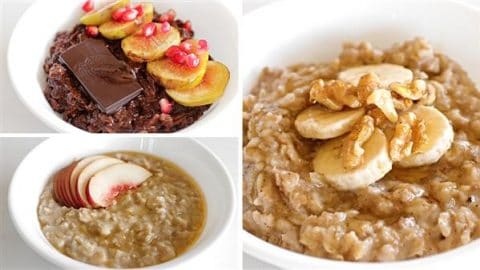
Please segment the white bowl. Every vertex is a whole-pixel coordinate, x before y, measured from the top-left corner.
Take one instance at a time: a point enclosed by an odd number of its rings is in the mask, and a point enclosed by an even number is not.
[[[7,57],[9,74],[13,85],[20,100],[40,119],[50,127],[60,132],[84,132],[84,131],[64,121],[59,114],[53,111],[44,96],[43,91],[46,84],[46,76],[43,71],[43,64],[57,32],[70,30],[78,23],[82,13],[81,6],[84,0],[37,0],[22,16],[15,27],[10,40]],[[179,18],[191,20],[194,28],[196,37],[208,39],[211,54],[216,59],[224,63],[230,68],[231,78],[224,95],[203,117],[190,126],[178,132],[199,136],[205,134],[211,129],[218,129],[217,134],[233,135],[230,130],[221,130],[222,126],[218,121],[232,118],[232,101],[239,91],[236,91],[238,78],[238,27],[236,18],[220,0],[201,1],[147,0],[153,2],[157,11],[165,11],[170,8],[174,8],[177,12]]]
[[[203,232],[200,238],[194,246],[184,254],[168,262],[150,267],[147,269],[169,269],[175,267],[195,266],[195,259],[200,256],[219,239],[225,230],[231,223],[235,210],[235,197],[232,181],[221,161],[211,152],[196,141],[186,138],[123,138],[97,135],[95,136],[62,136],[49,139],[40,144],[29,153],[17,168],[10,185],[8,200],[10,215],[17,230],[26,243],[38,253],[53,263],[65,269],[96,269],[99,268],[80,262],[62,254],[53,247],[44,236],[41,230],[37,214],[39,198],[47,182],[56,171],[65,166],[73,159],[104,152],[120,150],[130,150],[151,153],[169,160],[175,163],[192,175],[203,191],[207,202],[207,221]],[[188,149],[188,151],[179,151],[179,149]]]
[[[474,81],[480,82],[480,14],[478,9],[456,2],[444,0],[385,0],[381,1],[371,0],[302,1],[301,0],[276,2],[247,14],[242,21],[242,54],[250,56],[242,59],[241,67],[245,94],[251,89],[257,79],[262,68],[266,66],[275,67],[284,67],[291,64],[305,62],[331,61],[340,53],[342,43],[346,41],[370,41],[375,46],[386,48],[394,43],[420,36],[424,37],[432,43],[435,49],[441,51],[455,60],[466,70]],[[347,269],[351,270],[364,269],[414,269],[418,268],[429,269],[457,267],[478,261],[477,257],[480,250],[480,241],[476,240],[468,245],[438,255],[407,261],[388,263],[356,263],[335,261],[308,256],[286,250],[270,244],[244,231],[243,238],[245,252],[257,258],[286,269]]]

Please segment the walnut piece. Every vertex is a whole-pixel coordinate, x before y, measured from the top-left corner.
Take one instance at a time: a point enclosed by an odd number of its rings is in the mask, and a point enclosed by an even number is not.
[[[389,88],[391,90],[399,95],[404,98],[412,100],[417,100],[421,99],[426,93],[427,87],[426,81],[418,79],[417,80],[413,80],[410,84],[402,84],[397,82],[390,84]]]
[[[345,105],[351,108],[358,108],[362,105],[355,94],[356,90],[351,84],[338,80],[331,80],[326,82],[321,79],[319,79],[312,82],[310,90],[310,102],[314,103],[318,103],[323,105],[331,110],[338,111],[342,110]]]
[[[365,103],[367,99],[371,94],[376,89],[380,88],[380,80],[376,74],[374,73],[368,73],[364,75],[359,79],[359,80],[357,88],[357,95],[359,100],[363,103]]]
[[[374,105],[378,107],[383,113],[386,117],[387,119],[393,123],[397,121],[398,119],[398,115],[395,109],[392,96],[390,91],[389,90],[381,89],[376,89],[368,96],[367,101],[366,100],[367,105]]]
[[[362,163],[363,159],[363,155],[365,151],[362,147],[365,142],[372,136],[374,129],[374,120],[371,116],[365,115],[355,124],[352,130],[345,138],[343,145],[342,157],[343,159],[343,164],[346,169],[352,169],[358,166]]]
[[[425,144],[427,140],[424,120],[418,119],[413,112],[408,112],[401,115],[397,124],[396,123],[394,134],[390,142],[390,148],[389,152],[390,156],[393,161],[398,161],[412,154],[413,153],[417,153],[420,147]]]

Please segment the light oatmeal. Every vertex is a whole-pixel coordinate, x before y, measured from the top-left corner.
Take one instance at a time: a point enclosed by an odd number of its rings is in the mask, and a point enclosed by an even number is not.
[[[83,208],[78,209],[61,206],[53,199],[52,183],[48,184],[41,196],[38,208],[38,215],[42,231],[49,242],[58,250],[71,258],[94,265],[119,268],[128,268],[155,265],[172,259],[182,254],[197,241],[203,229],[206,216],[206,206],[203,194],[195,182],[188,174],[171,162],[156,157],[141,153],[127,152],[114,152],[106,155],[139,165],[150,171],[154,174],[137,188],[119,195],[110,207],[97,209]]]
[[[246,230],[271,243],[300,253],[339,260],[362,261],[390,261],[420,257],[438,253],[467,243],[480,236],[480,142],[480,94],[461,67],[446,56],[433,50],[432,46],[422,39],[414,39],[382,51],[374,48],[369,43],[346,44],[338,59],[331,63],[300,64],[281,69],[264,69],[256,85],[244,100],[244,140],[243,225]],[[352,109],[346,117],[357,124],[356,132],[349,133],[353,143],[343,147],[344,152],[353,154],[342,161],[347,169],[361,166],[362,158],[368,158],[367,144],[362,137],[376,136],[382,128],[390,139],[384,142],[390,150],[384,154],[394,166],[385,171],[386,175],[359,188],[351,189],[334,186],[315,170],[314,160],[325,141],[305,138],[331,138],[325,130],[311,129],[312,125],[295,125],[296,117],[314,102],[334,112],[346,106]],[[418,152],[429,143],[424,137],[426,122],[417,114],[410,114],[410,110],[417,106],[429,106],[447,117],[453,127],[454,137],[439,160],[424,166],[408,168],[405,158]],[[335,81],[341,72],[355,66],[376,65],[383,63],[399,65],[407,68],[396,75],[403,79],[410,72],[412,77],[405,81],[395,78],[387,84],[394,84],[389,91],[378,91],[362,98],[360,94],[372,85],[356,81],[359,101],[352,99],[352,94]],[[336,136],[344,134],[345,124],[332,131]],[[361,103],[367,103],[370,107],[365,117]],[[384,127],[393,122],[390,134]],[[322,117],[322,121],[333,121]]]

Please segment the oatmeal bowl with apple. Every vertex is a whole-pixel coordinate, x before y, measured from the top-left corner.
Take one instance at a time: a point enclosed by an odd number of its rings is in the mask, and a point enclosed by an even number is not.
[[[201,257],[205,249],[213,245],[229,224],[234,210],[234,201],[231,181],[222,164],[205,148],[194,141],[186,139],[175,139],[157,140],[153,139],[83,140],[87,145],[96,141],[97,146],[79,150],[62,151],[63,147],[80,138],[49,139],[32,151],[18,168],[12,181],[9,194],[9,207],[13,221],[21,235],[36,251],[58,265],[67,268],[105,267],[114,268],[131,268],[152,267],[160,269],[195,263],[196,258]],[[180,145],[190,148],[192,156],[173,153]],[[38,160],[49,150],[59,156],[47,162]],[[25,181],[29,182],[29,192],[25,192]],[[31,168],[40,165],[42,169]]]
[[[295,35],[295,41],[302,40],[302,44],[287,42],[281,38],[270,40],[279,50],[267,45],[255,45],[254,61],[248,63],[251,74],[246,80],[243,111],[243,209],[244,245],[247,253],[282,267],[290,268],[373,269],[404,269],[409,266],[419,267],[431,263],[444,263],[455,256],[472,262],[479,247],[480,227],[480,143],[480,94],[473,79],[478,79],[467,56],[447,45],[446,41],[434,36],[435,42],[421,37],[412,37],[412,32],[431,37],[423,28],[413,27],[401,34],[386,31],[372,35],[378,28],[359,22],[366,30],[348,30],[345,36],[360,37],[352,42],[341,40],[332,29],[343,31],[342,24],[323,29],[305,6],[302,11],[309,30]],[[280,18],[291,10],[294,3],[285,1],[252,13],[246,28],[251,40],[262,34],[254,30],[260,18]],[[374,21],[388,21],[391,5],[401,10],[407,8],[387,0],[387,12]],[[282,31],[294,30],[288,23],[278,22]],[[366,13],[376,18],[378,13],[369,9]],[[457,63],[458,55],[467,66]],[[341,4],[331,4],[332,8],[340,8]],[[452,10],[454,5],[444,4]]]
[[[39,0],[28,9],[17,25],[10,42],[8,58],[10,75],[18,95],[28,108],[53,128],[62,131],[85,131],[93,133],[169,133],[187,129],[202,119],[210,118],[225,107],[233,95],[231,78],[235,81],[236,49],[236,22],[225,6],[215,0],[200,4],[182,1],[146,1],[114,0],[58,1],[58,2]],[[35,44],[42,49],[25,52],[17,45],[25,42],[23,33],[39,33]],[[53,11],[63,14],[62,20],[51,20],[44,14]],[[216,22],[223,22],[228,33],[212,30]],[[212,10],[212,18],[198,15],[198,9]],[[38,16],[44,18],[41,24],[35,24],[34,18]],[[24,65],[34,65],[26,70],[17,67]]]

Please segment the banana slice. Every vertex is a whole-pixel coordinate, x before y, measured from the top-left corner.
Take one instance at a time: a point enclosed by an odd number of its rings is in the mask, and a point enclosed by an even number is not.
[[[320,147],[313,161],[313,166],[315,171],[323,176],[326,181],[335,187],[340,190],[351,190],[365,187],[379,180],[392,169],[392,162],[389,157],[388,150],[388,145],[386,137],[380,129],[375,129],[371,137],[367,140],[363,146],[365,150],[362,164],[353,169],[346,169],[343,165],[342,150],[343,138],[339,138],[328,142]]]
[[[337,137],[349,132],[357,121],[365,114],[365,110],[362,108],[336,112],[326,111],[322,106],[318,105],[309,107],[300,113],[295,120],[295,126],[297,130],[303,137],[317,139],[328,139]]]
[[[389,64],[380,64],[376,65],[369,65],[350,68],[339,73],[338,75],[338,79],[348,82],[356,86],[360,78],[364,75],[368,73],[375,73],[379,77],[381,86],[388,87],[391,83],[395,82],[402,83],[409,82],[413,80],[413,75],[412,71],[399,65]]]
[[[426,143],[420,146],[417,152],[399,161],[398,164],[403,167],[413,167],[431,164],[437,162],[448,150],[451,146],[453,141],[454,135],[453,129],[447,117],[434,107],[426,106],[419,106],[413,110],[417,117],[425,121],[425,130],[427,138]]]

